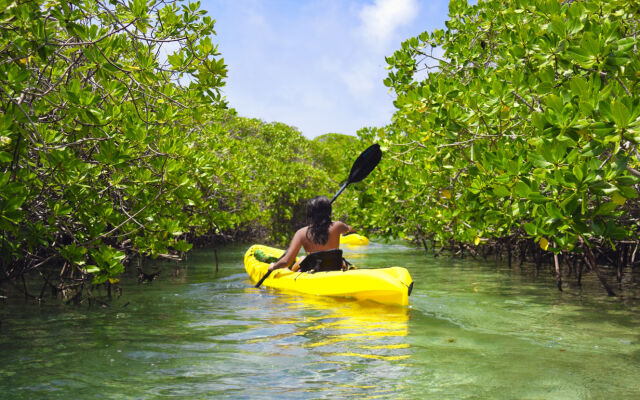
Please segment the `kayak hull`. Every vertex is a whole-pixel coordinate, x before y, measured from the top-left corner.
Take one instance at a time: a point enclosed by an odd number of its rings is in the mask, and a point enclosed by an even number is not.
[[[401,267],[391,267],[376,269],[354,269],[347,271],[339,271],[319,272],[311,274],[307,273],[294,272],[286,268],[274,271],[263,283],[264,286],[280,289],[321,296],[354,298],[361,301],[369,300],[385,304],[409,305],[409,296],[413,283],[410,275],[406,269]],[[253,282],[258,282],[268,270],[268,264],[257,260],[253,255],[256,250],[261,250],[268,256],[279,257],[283,254],[283,250],[261,245],[253,245],[246,251],[244,259],[245,269]]]
[[[360,245],[364,246],[369,244],[369,239],[365,236],[354,233],[353,234],[343,235],[340,236],[340,244],[349,245]]]

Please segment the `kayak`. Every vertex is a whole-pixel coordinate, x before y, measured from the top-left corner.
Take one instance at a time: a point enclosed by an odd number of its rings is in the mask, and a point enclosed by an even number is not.
[[[413,287],[413,281],[408,271],[401,267],[393,267],[374,269],[359,269],[351,267],[348,271],[331,271],[311,273],[294,272],[287,268],[275,270],[268,278],[264,280],[263,285],[274,288],[321,296],[349,298],[360,300],[369,300],[385,304],[408,305],[408,298]],[[245,254],[244,261],[245,269],[253,282],[257,282],[267,273],[269,263],[260,261],[253,254],[259,250],[266,256],[279,258],[283,254],[283,250],[262,245],[252,245]]]
[[[353,245],[367,245],[369,244],[369,240],[367,237],[360,235],[356,233],[352,233],[352,234],[345,235],[341,235],[340,238],[340,244]]]

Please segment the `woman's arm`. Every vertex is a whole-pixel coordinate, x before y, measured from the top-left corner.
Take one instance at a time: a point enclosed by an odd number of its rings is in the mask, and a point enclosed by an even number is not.
[[[283,258],[276,262],[269,265],[269,271],[271,271],[289,266],[294,262],[297,255],[302,245],[301,234],[299,230],[294,236],[287,251]]]
[[[338,232],[339,234],[343,235],[357,232],[352,227],[340,221],[339,220],[337,224]]]

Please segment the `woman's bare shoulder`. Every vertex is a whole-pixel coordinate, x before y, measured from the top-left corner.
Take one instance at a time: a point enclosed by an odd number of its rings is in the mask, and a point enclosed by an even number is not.
[[[341,233],[348,230],[349,228],[349,226],[343,222],[341,221],[334,221],[331,227],[332,229]]]
[[[294,239],[296,239],[303,243],[305,242],[305,237],[306,239],[308,227],[305,226],[297,230],[295,234],[294,235]]]

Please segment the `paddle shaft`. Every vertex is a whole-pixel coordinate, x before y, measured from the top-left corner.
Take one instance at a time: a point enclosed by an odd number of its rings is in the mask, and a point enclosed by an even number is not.
[[[259,288],[262,284],[269,276],[271,274],[272,270],[268,270],[266,274],[261,278],[255,286],[257,288]],[[283,256],[284,258],[284,253]],[[285,253],[286,255],[286,252]]]
[[[335,200],[346,188],[351,182],[348,179],[348,181],[343,184],[343,185],[339,190],[333,197],[330,201],[331,205]]]

